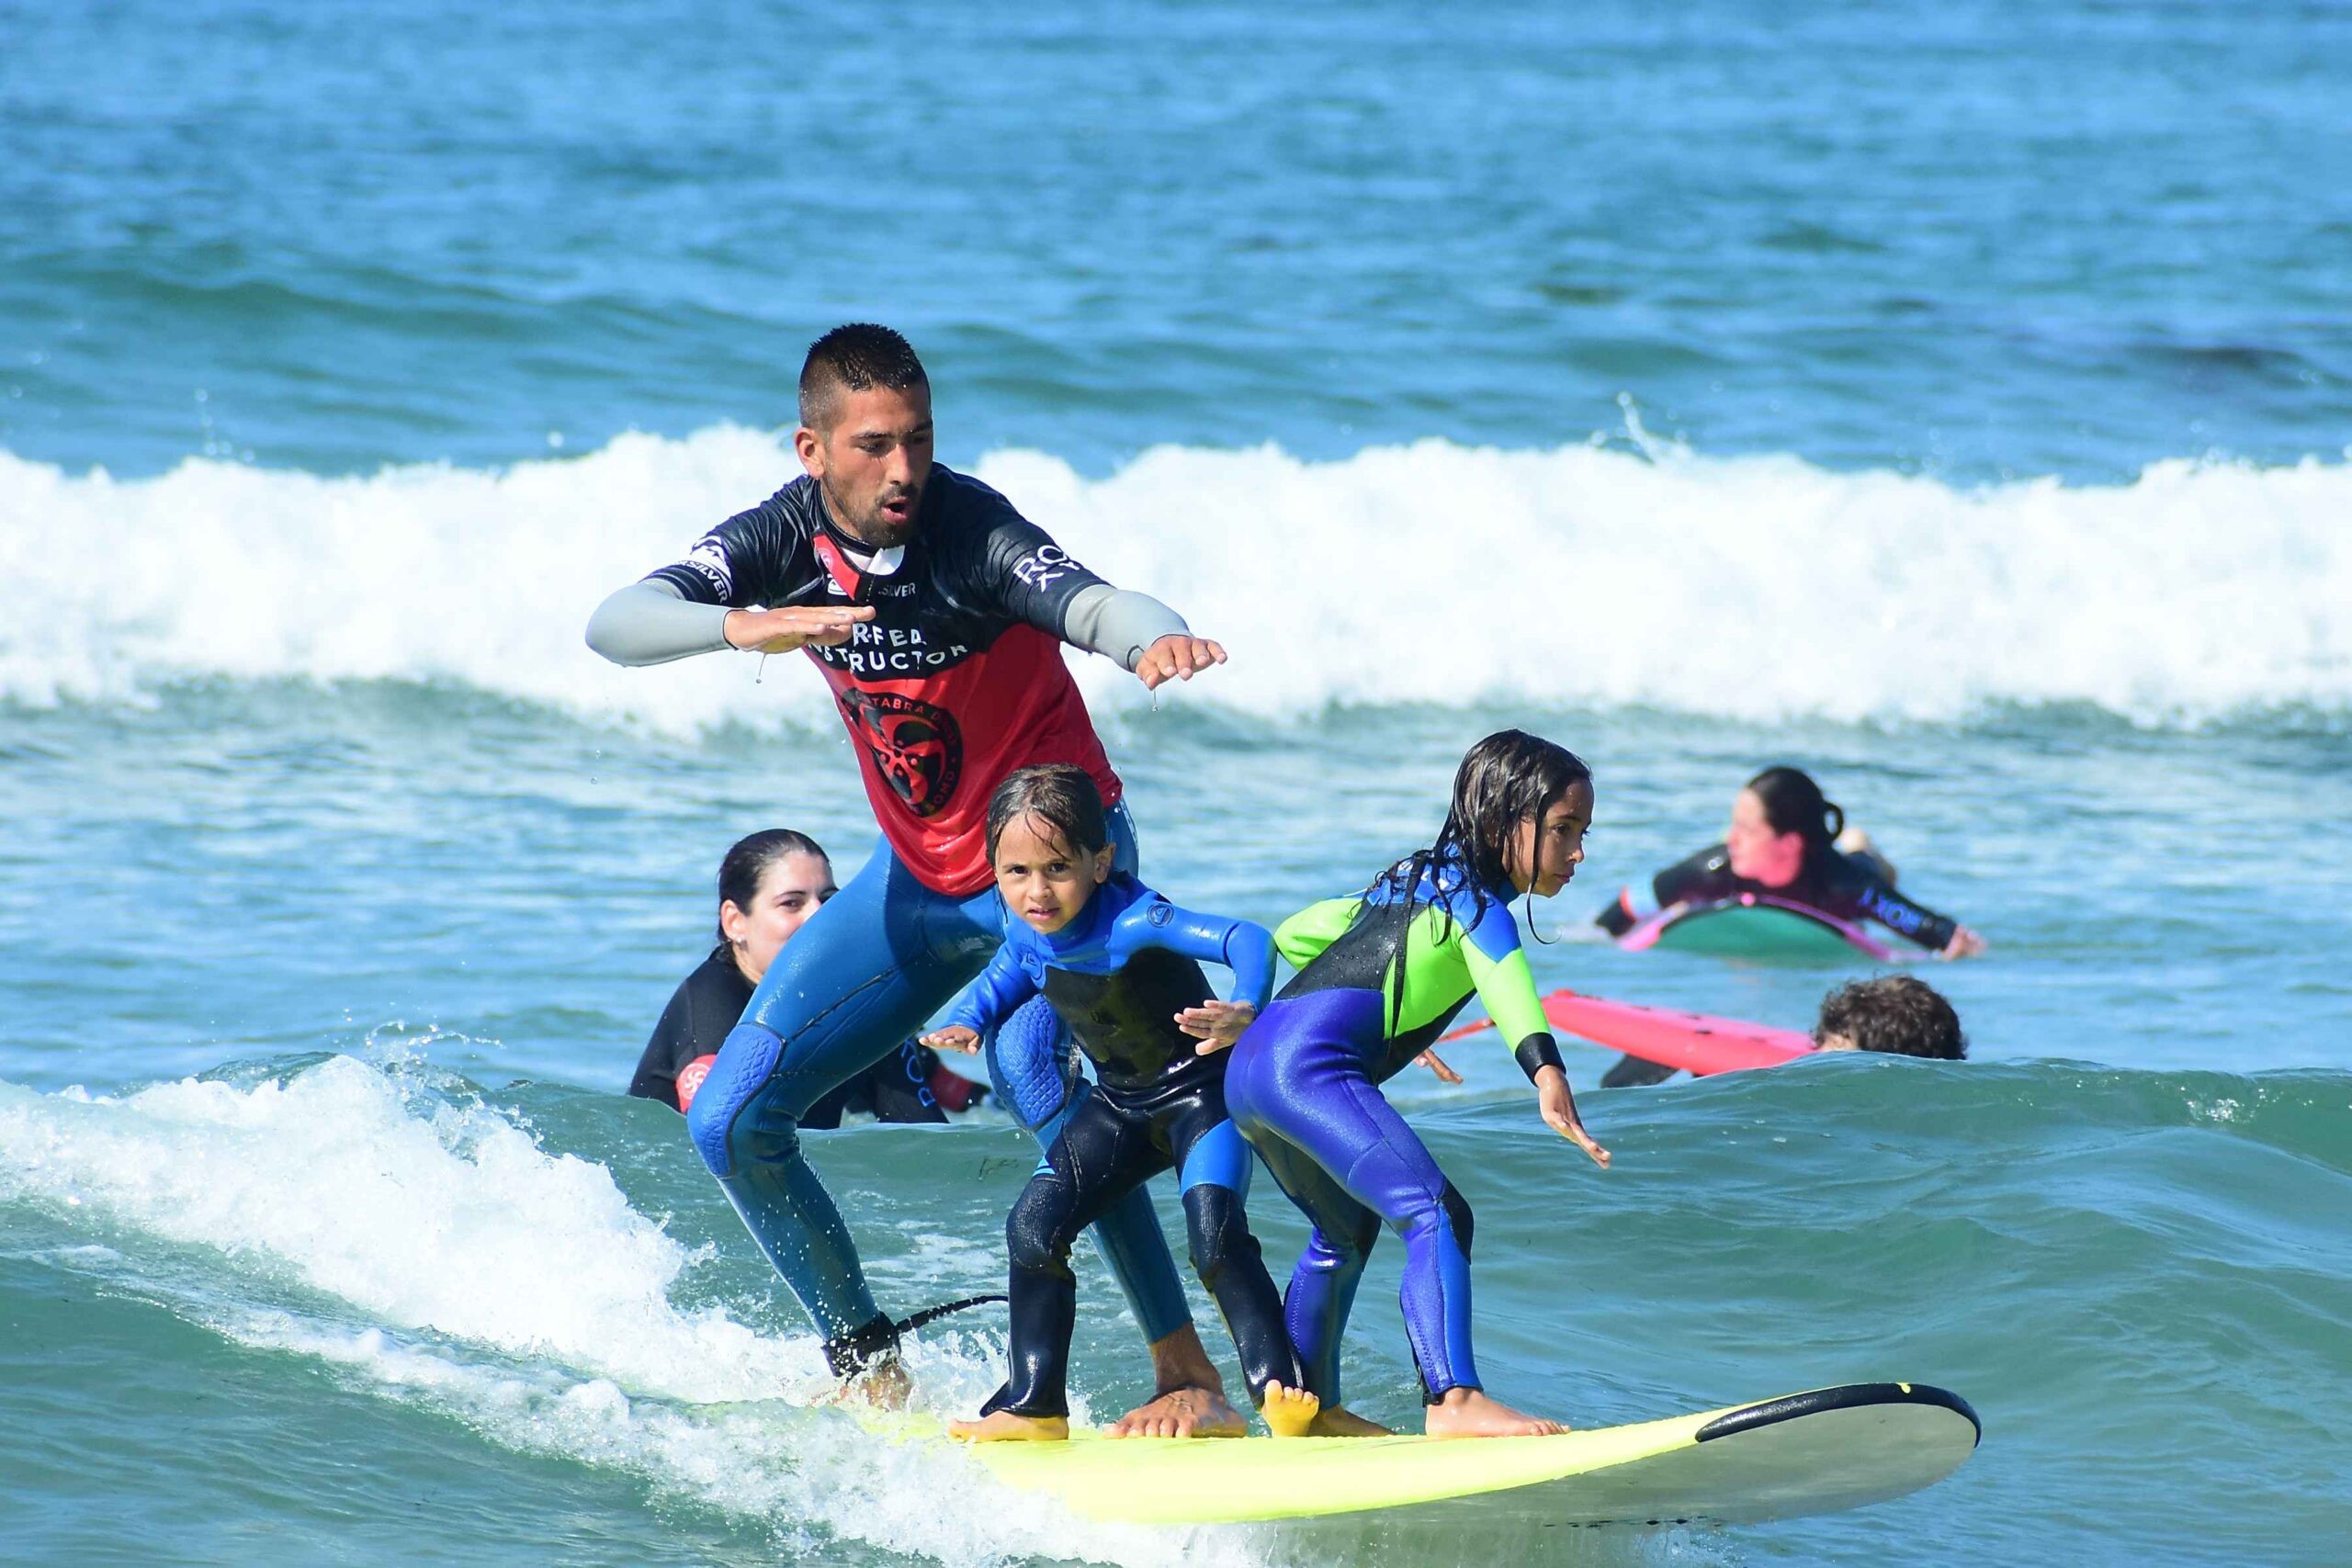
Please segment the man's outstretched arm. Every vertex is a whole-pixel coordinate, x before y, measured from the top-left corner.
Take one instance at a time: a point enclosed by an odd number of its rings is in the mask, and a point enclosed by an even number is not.
[[[1071,644],[1114,660],[1152,688],[1171,678],[1189,679],[1193,672],[1225,661],[1225,651],[1216,643],[1192,636],[1185,621],[1172,609],[1149,595],[1097,582],[1077,590],[1065,611],[1064,638]]]
[[[785,606],[773,609],[732,608],[687,601],[667,581],[650,578],[618,590],[600,604],[588,625],[585,640],[594,651],[622,666],[644,666],[724,649],[786,652],[811,641],[837,645],[850,640],[853,624],[872,618],[874,612],[869,606]]]
[[[645,666],[727,649],[726,624],[730,611],[727,605],[688,602],[667,582],[649,579],[627,585],[608,596],[593,614],[585,633],[588,647],[609,660],[626,666]]]

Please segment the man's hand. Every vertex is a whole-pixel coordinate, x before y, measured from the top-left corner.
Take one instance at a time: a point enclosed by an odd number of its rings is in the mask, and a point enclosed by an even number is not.
[[[1227,661],[1227,653],[1216,642],[1182,634],[1171,634],[1157,640],[1145,651],[1135,672],[1147,689],[1153,689],[1171,679],[1190,680],[1196,672]]]
[[[1460,1085],[1464,1081],[1460,1074],[1432,1050],[1425,1050],[1414,1059],[1416,1064],[1432,1072],[1440,1081],[1451,1085]]]
[[[1536,1077],[1541,1114],[1545,1122],[1563,1136],[1577,1144],[1600,1168],[1607,1169],[1611,1162],[1610,1153],[1590,1137],[1580,1122],[1564,1072],[1556,1066],[1544,1066]]]
[[[791,651],[809,643],[838,647],[851,640],[855,624],[872,620],[876,612],[872,606],[784,606],[763,610],[732,610],[726,615],[722,628],[727,641],[737,649],[772,654]]]
[[[920,1043],[935,1051],[953,1051],[967,1055],[976,1055],[980,1051],[981,1041],[978,1033],[967,1026],[950,1025],[918,1038]]]
[[[1197,1054],[1205,1054],[1215,1048],[1233,1044],[1255,1017],[1256,1010],[1248,1002],[1227,1002],[1212,999],[1176,1013],[1173,1018],[1182,1032],[1204,1042],[1215,1042],[1216,1045],[1203,1044]]]

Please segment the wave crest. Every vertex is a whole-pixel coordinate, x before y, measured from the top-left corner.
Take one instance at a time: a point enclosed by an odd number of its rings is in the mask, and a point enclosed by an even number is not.
[[[2191,723],[2249,708],[2352,709],[2352,471],[2313,460],[2272,469],[2168,459],[2123,486],[2072,487],[2049,479],[1968,490],[1895,472],[1832,473],[1789,456],[1713,457],[1668,448],[1497,451],[1432,440],[1312,464],[1275,450],[1153,449],[1099,481],[1046,453],[999,451],[976,468],[1096,570],[1166,599],[1234,654],[1196,694],[1271,716],[1340,703],[1452,705],[1502,698],[1580,706],[1639,705],[1749,718],[1962,718],[1991,704],[2090,704],[2143,723]],[[677,440],[631,434],[588,456],[479,471],[429,464],[338,479],[194,458],[157,478],[122,482],[0,455],[0,688],[17,702],[134,701],[161,683],[189,678],[450,681],[580,713],[683,728],[822,715],[822,687],[795,671],[754,684],[755,660],[718,657],[624,671],[587,652],[580,633],[595,604],[797,472],[789,449],[772,434],[720,426]],[[1091,697],[1140,692],[1102,660],[1080,660]]]

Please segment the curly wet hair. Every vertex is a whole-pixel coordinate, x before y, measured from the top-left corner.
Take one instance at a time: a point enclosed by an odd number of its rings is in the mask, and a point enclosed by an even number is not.
[[[1948,999],[1928,984],[1905,974],[1849,983],[1825,997],[1813,1037],[1816,1044],[1833,1033],[1851,1039],[1859,1050],[1942,1060],[1963,1060],[1967,1045],[1957,1013]]]

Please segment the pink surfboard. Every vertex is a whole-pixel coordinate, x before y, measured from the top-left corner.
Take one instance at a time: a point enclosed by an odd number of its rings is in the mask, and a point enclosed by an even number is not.
[[[1544,998],[1545,1015],[1559,1032],[1654,1063],[1703,1076],[1779,1065],[1812,1054],[1815,1048],[1807,1033],[1740,1021],[1599,998],[1563,989]],[[1491,1026],[1482,1022],[1453,1032],[1449,1040]]]

